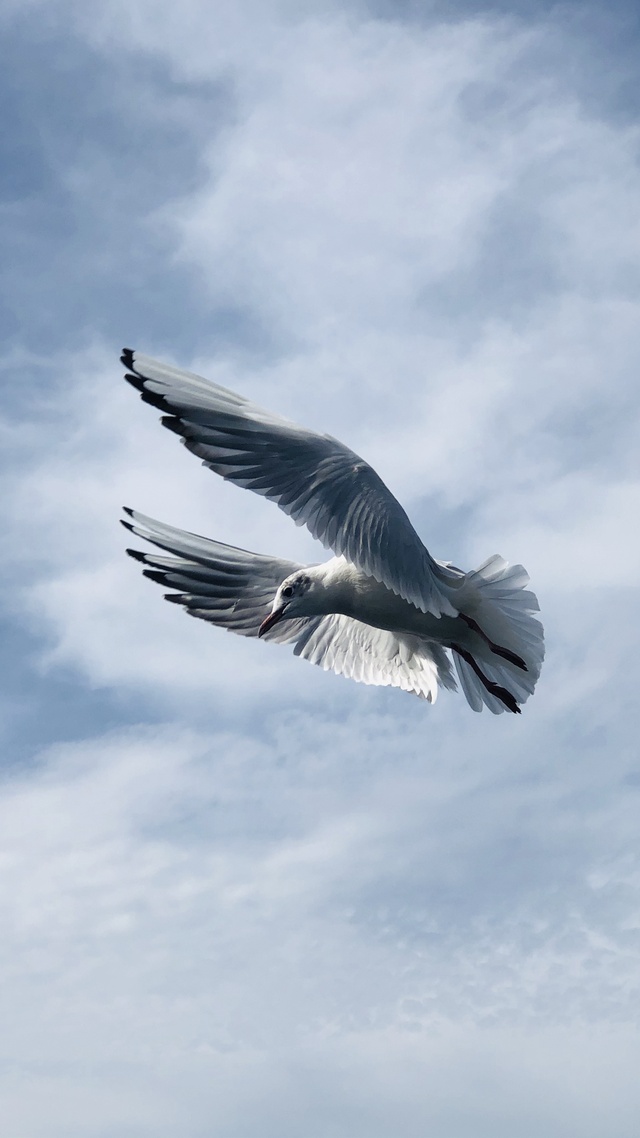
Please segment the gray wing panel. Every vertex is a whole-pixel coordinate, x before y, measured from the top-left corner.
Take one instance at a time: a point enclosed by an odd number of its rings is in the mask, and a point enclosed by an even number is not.
[[[306,525],[314,538],[424,611],[457,615],[447,594],[464,576],[440,564],[432,558],[414,530],[405,511],[372,468],[354,452],[330,436],[313,433],[268,412],[228,390],[192,374],[159,363],[137,353],[126,351],[122,358],[129,371],[126,377],[141,393],[144,400],[168,413],[162,423],[182,437],[185,445],[216,473],[273,501],[300,525]]]
[[[271,611],[276,589],[289,574],[302,567],[298,563],[252,553],[173,528],[136,512],[127,510],[131,520],[123,523],[131,532],[174,556],[169,557],[132,550],[127,551],[145,566],[144,572],[147,577],[176,592],[167,595],[167,599],[184,606],[188,613],[247,637],[257,637],[260,624]],[[302,627],[317,623],[318,617],[311,620],[282,622],[265,634],[265,639],[281,642],[295,640]]]

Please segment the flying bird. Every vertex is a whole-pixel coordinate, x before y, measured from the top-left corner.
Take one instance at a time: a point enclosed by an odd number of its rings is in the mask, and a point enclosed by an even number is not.
[[[395,686],[433,703],[440,687],[456,690],[452,661],[471,709],[519,713],[521,704],[533,693],[544,655],[543,627],[533,614],[540,609],[525,570],[495,555],[469,573],[430,556],[402,507],[369,464],[336,439],[303,428],[210,381],[127,349],[122,354],[126,380],[140,392],[142,399],[163,412],[162,424],[181,437],[183,444],[221,477],[269,498],[336,555],[326,562],[307,566],[279,558],[257,554],[176,529],[127,508],[126,528],[163,552],[127,552],[145,566],[144,575],[172,590],[165,598],[184,607],[189,614],[244,636],[291,644],[296,655],[362,683]]]

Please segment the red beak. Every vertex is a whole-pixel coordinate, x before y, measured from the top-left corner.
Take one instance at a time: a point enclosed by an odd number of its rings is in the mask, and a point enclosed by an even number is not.
[[[260,638],[280,621],[284,615],[286,606],[281,606],[268,615],[259,627],[258,636]]]

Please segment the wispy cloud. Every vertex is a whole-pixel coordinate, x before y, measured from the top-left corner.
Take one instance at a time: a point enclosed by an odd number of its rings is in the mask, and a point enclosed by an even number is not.
[[[325,1128],[368,1125],[369,1111],[382,1115],[371,1132],[383,1134],[394,1111],[417,1135],[424,1110],[435,1119],[456,1116],[455,1082],[470,1076],[465,1111],[481,1119],[495,1108],[496,1070],[510,1071],[518,1089],[500,1097],[505,1133],[522,1112],[547,1118],[554,1134],[583,1117],[585,1094],[597,1109],[620,1093],[622,1116],[633,1109],[635,1080],[623,1081],[637,1049],[625,1027],[637,1018],[636,929],[629,921],[628,890],[634,886],[625,852],[633,825],[622,786],[612,798],[599,762],[583,762],[581,776],[520,754],[526,768],[509,772],[506,756],[513,743],[472,742],[473,731],[436,732],[425,763],[423,726],[416,719],[398,749],[396,720],[373,714],[337,724],[297,715],[267,724],[263,741],[236,732],[203,736],[171,726],[110,734],[98,741],[54,748],[30,771],[5,783],[2,802],[3,972],[12,978],[3,998],[5,1018],[16,1024],[9,1051],[21,1088],[27,1071],[44,1104],[53,1092],[58,1128],[80,1133],[89,1120],[82,1099],[99,1104],[104,1084],[122,1097],[112,1125],[123,1128],[139,1117],[164,1135],[194,1102],[196,1119],[214,1116],[239,1135],[263,1103],[269,1133],[295,1133],[296,1108],[304,1118],[324,1086],[335,1106],[326,1107]],[[612,1046],[621,1066],[613,1084],[571,1090],[572,1081],[606,1060]],[[164,1121],[153,1102],[159,1074],[173,1105]],[[27,1103],[19,1109],[5,1088],[16,1121],[39,1117]],[[549,1083],[549,1095],[534,1106],[538,1077]],[[602,1019],[619,1024],[602,1036]],[[533,733],[543,755],[550,742]],[[239,1094],[248,1077],[249,1098]]]

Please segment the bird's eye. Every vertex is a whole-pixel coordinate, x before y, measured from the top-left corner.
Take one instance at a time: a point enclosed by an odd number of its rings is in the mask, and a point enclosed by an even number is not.
[[[292,597],[294,591],[292,585],[286,585],[282,590],[282,595],[285,597]]]

